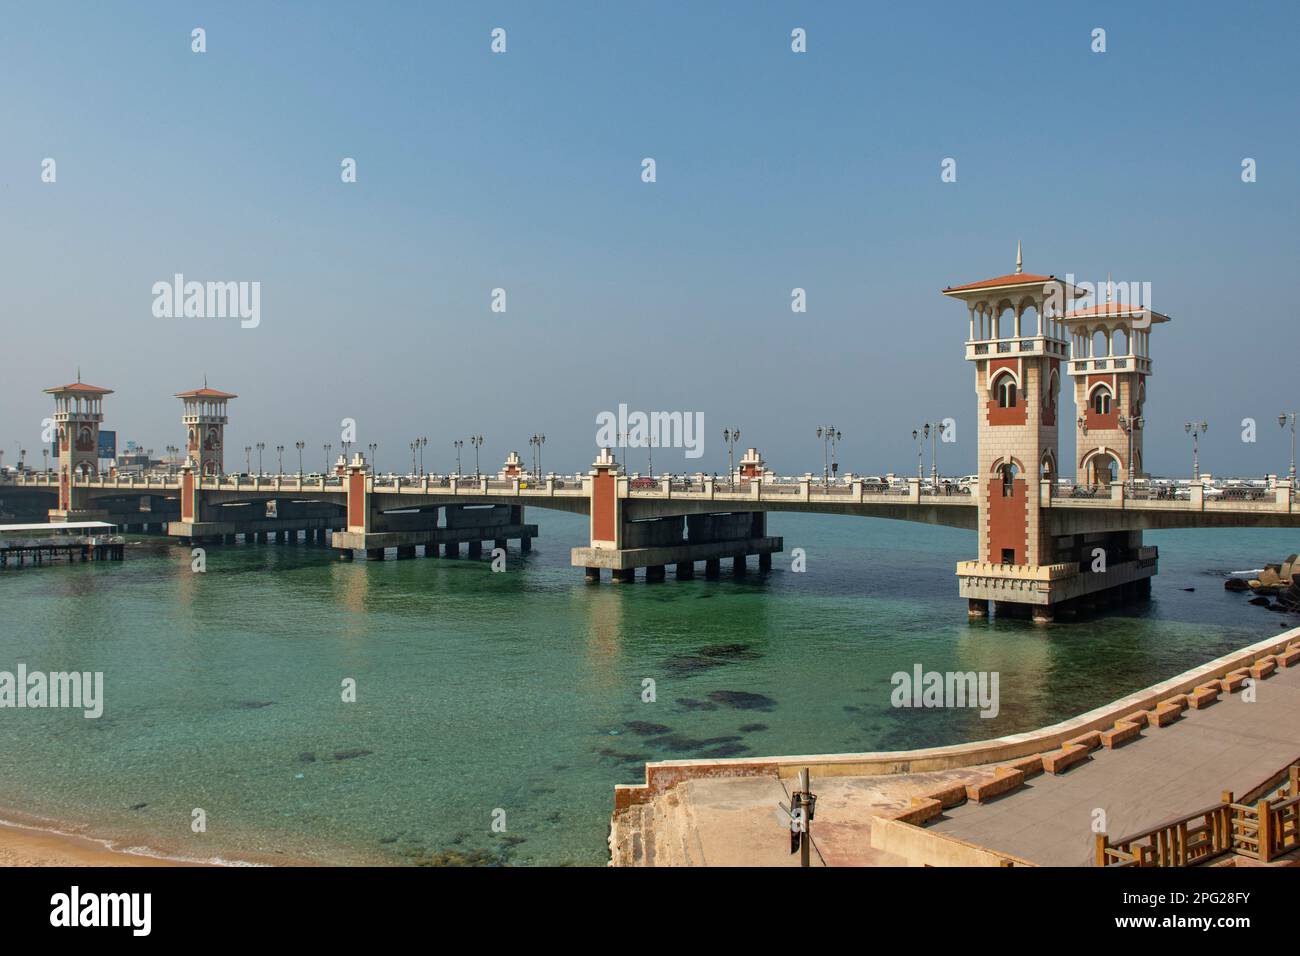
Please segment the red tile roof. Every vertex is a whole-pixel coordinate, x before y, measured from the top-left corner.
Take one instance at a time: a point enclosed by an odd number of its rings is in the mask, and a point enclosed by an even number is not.
[[[1167,321],[1169,317],[1144,307],[1122,303],[1114,302],[1098,304],[1069,312],[1063,318],[1068,321],[1072,319],[1110,316],[1123,317],[1142,314],[1149,311],[1154,321]]]
[[[47,389],[43,391],[48,394],[53,394],[65,392],[72,392],[84,394],[93,394],[104,395],[113,393],[113,390],[99,387],[83,383],[79,382]]]
[[[177,393],[175,397],[186,398],[199,398],[232,399],[239,397],[234,394],[209,388],[206,385],[202,388],[180,393]]]
[[[967,291],[985,288],[990,288],[1051,281],[1055,280],[1055,276],[1050,276],[1022,273],[1014,273],[954,287],[948,287],[942,291],[946,292]]]

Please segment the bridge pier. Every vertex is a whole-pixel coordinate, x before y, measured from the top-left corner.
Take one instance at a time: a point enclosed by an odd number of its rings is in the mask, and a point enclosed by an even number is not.
[[[717,578],[721,559],[731,559],[735,576],[744,577],[748,555],[759,555],[760,569],[769,570],[772,552],[783,550],[783,539],[766,535],[766,513],[761,511],[728,510],[718,513],[696,513],[662,514],[672,508],[671,498],[646,502],[631,497],[629,483],[608,449],[603,449],[590,474],[591,513],[589,546],[572,549],[571,565],[583,568],[589,580],[591,569],[610,568],[615,582],[632,581],[636,568],[646,568],[646,581],[664,581],[666,565],[675,564],[678,579],[687,580],[693,577],[694,561],[706,561],[706,577]],[[637,507],[649,516],[636,518]]]

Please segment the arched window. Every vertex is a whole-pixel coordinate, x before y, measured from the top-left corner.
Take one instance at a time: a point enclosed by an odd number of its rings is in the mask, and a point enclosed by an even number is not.
[[[1107,415],[1111,413],[1112,396],[1109,388],[1105,386],[1100,386],[1093,394],[1091,405],[1095,414],[1102,415]]]
[[[1017,403],[1016,384],[1013,376],[1008,373],[1004,373],[995,380],[994,387],[994,394],[1000,408],[1015,408]]]

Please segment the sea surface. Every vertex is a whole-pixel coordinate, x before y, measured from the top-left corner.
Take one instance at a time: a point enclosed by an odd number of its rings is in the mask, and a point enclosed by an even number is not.
[[[531,555],[510,550],[507,571],[493,574],[487,561],[428,559],[339,562],[327,548],[304,545],[210,546],[204,573],[194,572],[189,550],[157,538],[131,537],[125,561],[0,572],[0,669],[103,671],[105,709],[97,720],[69,710],[0,709],[0,818],[28,815],[129,846],[191,859],[308,860],[331,863],[601,865],[615,783],[640,782],[647,760],[901,749],[989,738],[1051,724],[1292,626],[1300,619],[1255,607],[1222,587],[1225,574],[1256,569],[1300,549],[1300,534],[1282,529],[1148,532],[1162,557],[1151,600],[1097,617],[1043,628],[1023,621],[968,621],[953,569],[976,545],[972,532],[880,520],[810,515],[771,515],[768,527],[786,540],[770,574],[709,581],[586,585],[568,550],[586,543],[586,518],[530,508],[541,534]],[[924,670],[999,672],[1000,712],[987,720],[973,710],[893,708],[891,674]],[[806,551],[806,572],[791,570],[793,548]],[[355,681],[356,702],[342,700],[348,679]]]

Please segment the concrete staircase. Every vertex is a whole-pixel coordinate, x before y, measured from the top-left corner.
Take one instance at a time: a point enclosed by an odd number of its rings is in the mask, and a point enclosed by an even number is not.
[[[690,799],[690,788],[687,784],[674,787],[647,803],[630,807],[616,814],[612,821],[609,841],[612,866],[704,866],[705,862]]]

